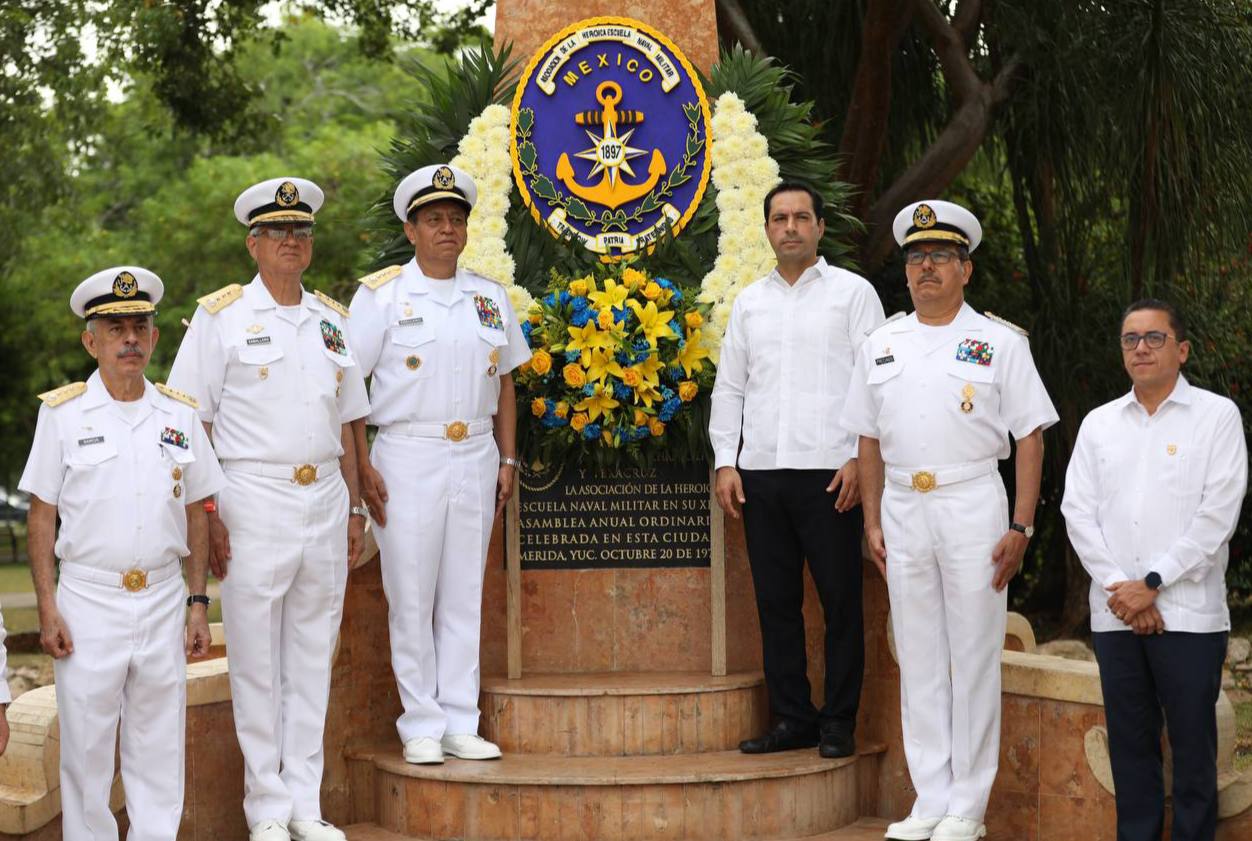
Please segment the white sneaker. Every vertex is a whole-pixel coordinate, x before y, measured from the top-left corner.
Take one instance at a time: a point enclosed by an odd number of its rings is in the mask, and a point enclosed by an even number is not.
[[[347,841],[345,834],[340,830],[324,820],[306,821],[291,820],[288,824],[288,830],[290,837],[296,841]]]
[[[252,825],[249,830],[249,841],[290,841],[291,837],[285,824],[276,820],[265,820]]]
[[[891,823],[883,836],[891,841],[928,841],[932,839],[934,830],[944,819],[939,817],[931,818],[921,818],[910,815],[901,821]]]
[[[985,825],[979,821],[963,817],[948,815],[936,826],[931,836],[931,841],[977,841],[986,835]]]
[[[498,746],[474,734],[445,734],[440,741],[443,753],[464,759],[479,760],[499,759],[502,755]]]
[[[413,764],[442,764],[444,760],[444,754],[439,741],[430,737],[418,737],[404,743],[404,758],[406,762]]]

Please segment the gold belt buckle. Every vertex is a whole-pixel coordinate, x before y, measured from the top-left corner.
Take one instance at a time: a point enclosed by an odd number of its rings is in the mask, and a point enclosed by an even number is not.
[[[147,575],[146,571],[139,569],[133,569],[122,574],[122,585],[128,592],[137,592],[147,588]]]
[[[928,471],[920,471],[913,474],[911,478],[911,485],[914,490],[921,493],[927,493],[933,490],[936,486],[936,479],[934,474]]]
[[[293,473],[293,481],[302,486],[306,486],[317,481],[317,476],[318,468],[310,464],[305,464],[294,468]]]
[[[461,421],[457,421],[445,425],[445,438],[454,442],[459,442],[465,439],[468,434],[468,427],[466,423]]]

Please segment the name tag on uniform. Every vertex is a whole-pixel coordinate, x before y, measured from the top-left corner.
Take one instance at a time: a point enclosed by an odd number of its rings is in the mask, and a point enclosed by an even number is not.
[[[424,321],[423,317],[404,318],[398,322],[398,326],[421,325]]]
[[[78,447],[87,446],[104,442],[105,440],[104,436],[95,436],[93,437],[78,439]]]
[[[894,362],[894,355],[886,355],[886,356],[875,358],[875,364],[880,366]]]
[[[247,345],[251,346],[256,345],[266,345],[271,343],[271,336],[259,336],[261,337],[248,338],[246,341]]]

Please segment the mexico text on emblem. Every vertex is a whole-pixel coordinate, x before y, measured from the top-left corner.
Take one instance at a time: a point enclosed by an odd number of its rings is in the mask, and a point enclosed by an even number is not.
[[[709,106],[698,78],[679,48],[650,26],[630,18],[596,17],[573,24],[550,39],[530,61],[518,85],[512,111],[512,155],[516,185],[535,218],[558,237],[574,235],[590,250],[609,259],[648,248],[671,229],[676,235],[692,217],[704,193],[710,170]]]

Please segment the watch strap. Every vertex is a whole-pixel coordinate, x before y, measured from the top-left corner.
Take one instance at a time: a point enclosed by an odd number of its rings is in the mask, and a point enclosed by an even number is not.
[[[187,597],[186,604],[189,607],[195,604],[202,604],[207,608],[211,603],[211,599],[208,595],[202,594],[192,594]]]

